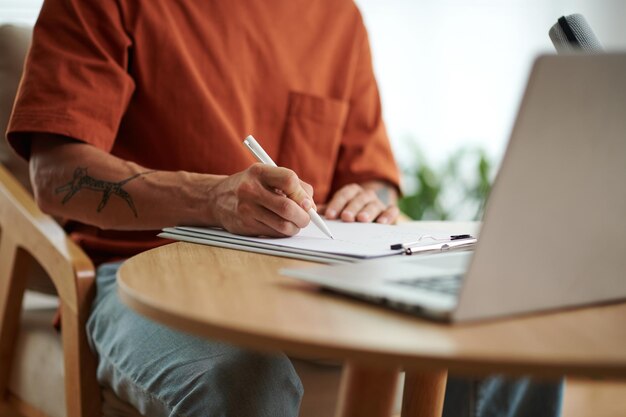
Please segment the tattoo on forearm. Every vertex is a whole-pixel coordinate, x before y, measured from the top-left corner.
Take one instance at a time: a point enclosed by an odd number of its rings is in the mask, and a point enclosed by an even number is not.
[[[117,183],[95,179],[87,174],[87,168],[78,167],[74,172],[74,175],[71,181],[55,190],[56,194],[67,192],[62,201],[62,205],[69,201],[76,193],[82,189],[87,189],[104,192],[96,212],[101,212],[109,200],[112,194],[116,195],[124,200],[128,205],[132,211],[135,217],[139,217],[137,211],[131,196],[122,187],[127,183],[143,175],[148,175],[157,171],[149,171],[136,174]]]
[[[375,190],[375,192],[380,201],[384,203],[385,205],[389,205],[391,201],[389,188],[385,187],[386,186],[381,186]]]

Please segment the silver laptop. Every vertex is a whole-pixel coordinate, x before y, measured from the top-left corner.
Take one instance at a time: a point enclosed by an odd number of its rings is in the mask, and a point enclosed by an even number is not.
[[[429,317],[457,322],[613,301],[626,298],[626,54],[544,56],[535,61],[504,158],[489,199],[478,244],[475,251],[430,255],[394,257],[354,264],[283,270],[284,274],[318,284],[325,288]]]

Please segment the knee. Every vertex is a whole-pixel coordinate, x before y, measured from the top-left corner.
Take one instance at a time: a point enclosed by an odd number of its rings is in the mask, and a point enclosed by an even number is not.
[[[201,365],[202,371],[198,373],[194,372],[195,376],[181,402],[174,407],[188,416],[204,416],[208,415],[249,417],[255,416],[297,417],[303,393],[302,383],[289,359],[283,355],[265,355],[241,349],[237,349],[222,356],[215,361]],[[190,411],[197,410],[197,414]],[[175,411],[172,415],[178,415]]]
[[[239,403],[236,409],[226,415],[257,416],[261,415],[276,416],[297,416],[303,392],[303,386],[290,360],[285,355],[267,355],[241,350],[230,359],[220,371],[219,379],[228,387],[233,388],[228,397],[236,402],[244,400],[249,404],[244,411]],[[266,410],[266,413],[260,413],[259,410]],[[232,402],[227,406],[232,407]]]

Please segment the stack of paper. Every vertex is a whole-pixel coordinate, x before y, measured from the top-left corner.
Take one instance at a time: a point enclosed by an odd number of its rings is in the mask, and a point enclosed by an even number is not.
[[[400,225],[384,225],[372,223],[346,223],[338,221],[326,221],[335,238],[334,240],[327,237],[312,224],[301,230],[296,236],[285,238],[250,237],[232,234],[222,229],[214,228],[188,227],[184,226],[162,229],[161,237],[184,241],[274,255],[327,263],[352,262],[365,259],[396,255],[404,253],[403,249],[390,249],[390,245],[408,242],[414,242],[422,238],[424,247],[432,247],[434,242],[444,242],[449,241],[450,236],[420,228],[409,223]]]

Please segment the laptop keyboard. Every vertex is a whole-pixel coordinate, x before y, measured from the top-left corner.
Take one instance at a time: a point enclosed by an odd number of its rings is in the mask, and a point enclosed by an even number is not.
[[[461,287],[462,279],[462,275],[451,275],[449,276],[444,276],[429,278],[425,278],[411,279],[395,281],[396,284],[442,293],[452,295],[457,295]]]

